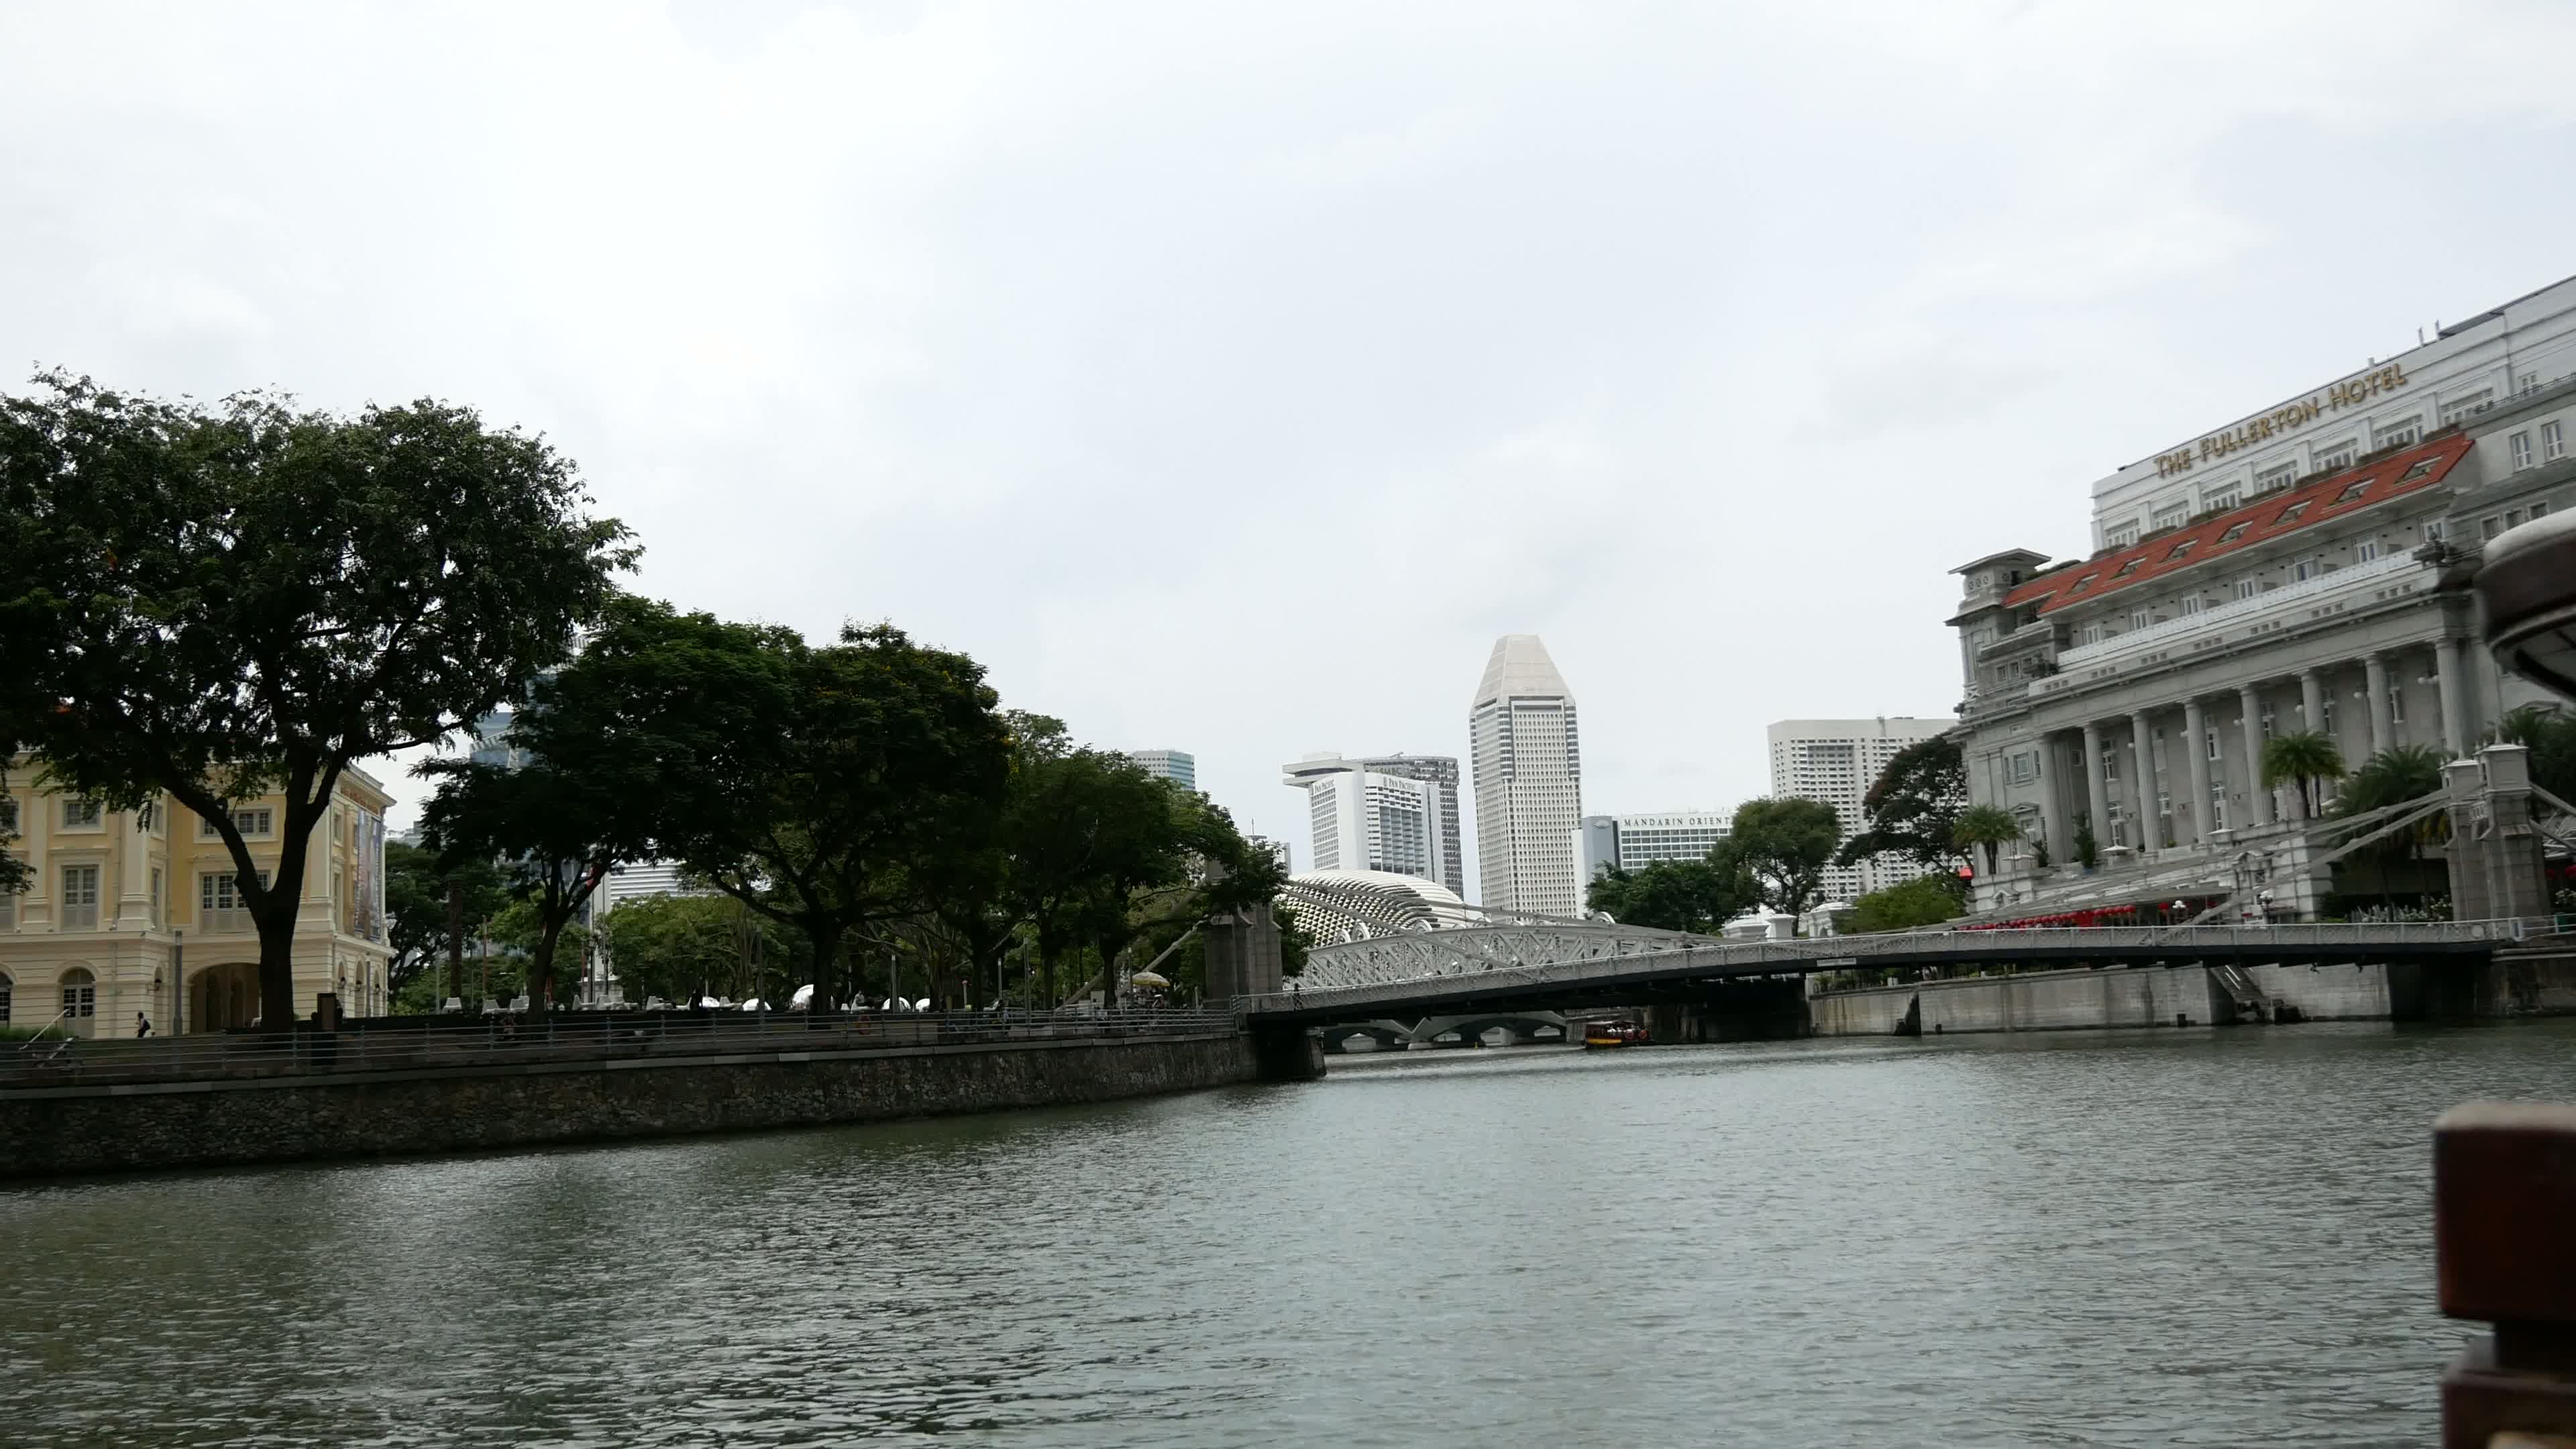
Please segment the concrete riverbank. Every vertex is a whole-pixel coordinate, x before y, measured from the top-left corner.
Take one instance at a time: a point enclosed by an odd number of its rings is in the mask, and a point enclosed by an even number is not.
[[[627,1138],[828,1124],[1105,1101],[1300,1075],[1311,1042],[1266,1042],[1234,1029],[1196,1033],[935,1045],[554,1060],[381,1070],[24,1086],[0,1090],[0,1179],[109,1171],[585,1143]]]
[[[2202,1026],[2246,1021],[2467,1020],[2576,1014],[2576,953],[2532,953],[2461,967],[2365,964],[2243,966],[2236,988],[2211,969],[2192,964],[2031,972],[1821,992],[1807,1002],[1812,1034],[1830,1036],[2126,1029],[2149,1026]]]

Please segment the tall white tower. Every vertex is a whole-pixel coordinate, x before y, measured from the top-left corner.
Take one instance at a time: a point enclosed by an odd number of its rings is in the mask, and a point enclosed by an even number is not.
[[[1579,750],[1575,701],[1537,635],[1512,634],[1497,640],[1471,706],[1470,729],[1482,906],[1572,916],[1579,912],[1582,883],[1575,842],[1581,813]]]

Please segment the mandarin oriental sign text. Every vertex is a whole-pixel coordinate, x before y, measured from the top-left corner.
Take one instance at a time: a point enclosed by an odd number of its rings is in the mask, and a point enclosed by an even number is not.
[[[2375,396],[2407,386],[2412,380],[2394,362],[2347,381],[2339,382],[2323,392],[2285,405],[2269,414],[2250,419],[2228,430],[2200,438],[2195,448],[2181,449],[2155,457],[2160,478],[2191,470],[2196,463],[2224,456],[2308,424],[2324,413],[2362,405]]]

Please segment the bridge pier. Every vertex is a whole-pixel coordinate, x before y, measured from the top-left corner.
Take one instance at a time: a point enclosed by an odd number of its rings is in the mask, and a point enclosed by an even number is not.
[[[1716,984],[1698,1001],[1656,1005],[1647,1010],[1647,1025],[1656,1043],[1715,1043],[1799,1038],[1810,1034],[1812,1027],[1803,978],[1756,978]]]
[[[1298,1025],[1266,1025],[1256,1021],[1249,1026],[1259,1079],[1266,1082],[1298,1082],[1320,1080],[1327,1074],[1321,1032]]]

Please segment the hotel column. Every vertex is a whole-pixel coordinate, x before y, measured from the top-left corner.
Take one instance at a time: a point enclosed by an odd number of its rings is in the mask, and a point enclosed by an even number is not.
[[[2156,805],[2159,792],[2152,745],[2152,735],[2145,711],[2131,713],[2131,719],[2137,779],[2136,810],[2139,819],[2140,849],[2141,856],[2153,853],[2162,846],[2162,824]]]
[[[2107,796],[2103,757],[2103,745],[2099,725],[2088,722],[2082,726],[2082,741],[2088,790],[2086,816],[2097,850],[2111,843],[2107,814]]]
[[[2324,732],[2326,728],[2321,672],[2315,667],[2300,670],[2299,679],[2302,703],[2302,730],[2309,732]]]
[[[2365,658],[2370,750],[2374,755],[2387,750],[2393,744],[2393,724],[2389,702],[2389,677],[2385,655],[2374,653]]]
[[[2069,860],[2071,852],[2066,842],[2063,808],[2063,794],[2059,782],[2062,763],[2052,734],[2043,734],[2039,741],[2042,806],[2041,832],[2052,868],[2061,867]]]
[[[2206,738],[2206,719],[2201,703],[2196,698],[2185,700],[2185,749],[2193,801],[2191,809],[2192,837],[2195,843],[2207,843],[2213,819],[2212,794]]]
[[[2241,724],[2247,766],[2246,791],[2252,824],[2267,826],[2275,823],[2272,792],[2262,782],[2262,759],[2264,740],[2261,725],[2261,703],[2257,686],[2247,685],[2240,689]]]
[[[2436,642],[2439,703],[2443,741],[2450,756],[2455,759],[2466,758],[2470,752],[2465,697],[2466,670],[2460,639],[2446,635]]]

